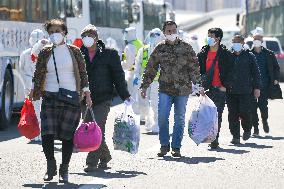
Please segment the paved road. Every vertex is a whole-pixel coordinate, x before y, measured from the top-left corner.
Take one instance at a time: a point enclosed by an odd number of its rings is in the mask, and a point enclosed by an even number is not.
[[[178,188],[182,189],[191,188],[230,188],[234,189],[253,188],[264,189],[271,188],[280,189],[284,188],[284,121],[283,117],[284,113],[284,103],[282,99],[269,102],[270,112],[269,122],[271,126],[271,133],[266,135],[261,130],[260,137],[251,139],[247,142],[243,142],[238,146],[234,146],[230,145],[231,136],[228,129],[227,114],[227,109],[223,115],[224,121],[220,138],[221,148],[215,152],[208,149],[207,144],[203,144],[196,146],[189,138],[185,129],[182,151],[183,157],[180,159],[175,159],[170,156],[163,158],[156,157],[156,153],[159,148],[158,137],[155,135],[147,134],[142,126],[141,129],[141,142],[139,153],[135,155],[131,155],[120,151],[112,151],[113,159],[110,164],[112,168],[104,172],[98,171],[92,174],[88,174],[84,173],[83,168],[86,156],[86,153],[76,153],[73,155],[70,169],[70,180],[73,184],[65,185],[56,184],[57,178],[52,183],[44,183],[42,177],[45,171],[45,163],[44,158],[40,144],[28,142],[30,141],[19,136],[16,129],[16,122],[11,126],[8,131],[0,132],[0,189],[35,188],[79,188],[83,189],[94,188],[112,188],[116,189],[123,188],[150,188]],[[107,141],[112,150],[112,141],[113,123],[116,112],[119,112],[123,107],[121,104],[112,108],[107,124]],[[191,97],[188,104],[187,119],[189,118],[191,110],[194,108],[198,99],[195,97]],[[60,164],[61,149],[59,141],[56,145],[56,158]],[[284,83],[282,87],[284,90]]]

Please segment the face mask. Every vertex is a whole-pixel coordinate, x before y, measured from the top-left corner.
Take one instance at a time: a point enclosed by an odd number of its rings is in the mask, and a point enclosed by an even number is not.
[[[94,38],[87,36],[82,39],[83,41],[84,46],[88,48],[89,47],[93,46],[94,42]]]
[[[211,37],[208,37],[207,40],[208,45],[210,46],[214,46],[216,43],[215,39]]]
[[[254,40],[253,43],[254,47],[261,47],[262,43],[260,40]]]
[[[240,52],[241,51],[243,47],[241,43],[233,43],[233,46],[232,47],[235,52]]]
[[[169,35],[165,35],[167,40],[172,41],[170,42],[174,42],[178,37],[178,34],[173,34]]]
[[[58,45],[61,43],[62,43],[62,42],[64,38],[65,37],[61,34],[63,33],[54,33],[50,35],[50,39],[53,44]]]

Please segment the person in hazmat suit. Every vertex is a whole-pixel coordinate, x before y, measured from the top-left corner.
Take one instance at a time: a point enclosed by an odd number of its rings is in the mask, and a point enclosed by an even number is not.
[[[129,27],[124,30],[124,37],[126,44],[122,57],[122,65],[123,69],[125,72],[126,81],[127,81],[128,90],[131,95],[134,94],[133,78],[134,74],[135,59],[137,54],[139,50],[143,45],[143,43],[138,39],[137,38],[136,33],[136,29],[133,27]]]
[[[139,90],[145,68],[148,62],[150,55],[153,51],[157,44],[164,40],[165,38],[162,32],[159,28],[154,28],[156,29],[151,30],[146,37],[145,41],[145,45],[139,50],[136,59],[136,64],[135,64],[133,85],[137,87],[136,102],[136,106],[138,103],[138,108],[136,108],[140,110],[140,120],[142,120],[141,124],[145,124],[146,130],[150,132],[157,133],[159,132],[158,121],[158,94],[159,82],[158,84],[159,72],[154,81],[150,86],[147,91],[147,95],[146,100],[142,98],[139,92]]]
[[[39,52],[48,41],[45,39],[45,36],[43,31],[39,29],[36,29],[31,32],[30,36],[29,41],[30,48],[29,48],[25,50],[21,53],[19,62],[20,66],[21,73],[24,83],[24,92],[26,97],[28,96],[32,87],[32,80],[34,73],[36,65],[37,56]],[[38,119],[39,124],[41,123],[40,114],[41,100],[36,100],[38,101],[33,101],[33,103],[37,119]],[[35,141],[41,141],[41,137],[39,136],[33,139]]]

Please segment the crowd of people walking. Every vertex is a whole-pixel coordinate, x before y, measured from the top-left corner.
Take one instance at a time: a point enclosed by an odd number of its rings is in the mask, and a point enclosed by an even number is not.
[[[181,157],[181,145],[184,133],[186,108],[189,96],[197,86],[198,92],[202,96],[207,95],[216,105],[218,113],[218,133],[215,140],[210,144],[210,148],[215,149],[219,147],[219,139],[222,134],[221,130],[223,110],[227,104],[229,114],[228,118],[230,131],[232,135],[232,144],[240,144],[240,125],[243,129],[242,139],[246,141],[252,136],[251,130],[254,129],[253,134],[259,135],[259,119],[256,109],[260,109],[264,132],[269,133],[268,114],[268,101],[271,88],[279,83],[279,66],[273,52],[262,46],[263,30],[258,28],[253,33],[253,48],[249,50],[244,48],[244,37],[240,35],[233,36],[231,50],[221,44],[223,33],[221,28],[212,28],[208,29],[207,44],[198,53],[186,42],[179,36],[177,24],[172,21],[166,21],[161,29],[155,28],[149,32],[143,44],[136,36],[136,30],[132,27],[125,29],[124,33],[126,45],[122,60],[116,50],[106,47],[98,34],[97,28],[93,25],[88,25],[80,32],[83,44],[80,48],[66,43],[65,37],[69,33],[65,22],[59,19],[53,19],[46,22],[44,27],[50,38],[45,39],[44,32],[38,29],[33,31],[30,38],[30,48],[22,53],[20,61],[23,75],[25,79],[25,94],[33,100],[38,119],[40,120],[42,145],[47,164],[47,170],[43,180],[50,181],[57,173],[57,166],[54,154],[54,140],[62,140],[62,162],[59,169],[60,182],[68,182],[68,169],[73,150],[73,137],[83,112],[90,108],[94,111],[95,118],[103,133],[103,140],[99,149],[88,154],[84,171],[91,172],[98,168],[105,169],[112,158],[111,153],[105,140],[106,124],[115,90],[125,104],[132,105],[135,112],[141,115],[140,124],[145,126],[147,131],[158,134],[161,147],[157,155],[163,158],[170,150],[173,157]],[[174,105],[174,122],[172,139],[170,143],[169,118],[172,105]],[[87,116],[84,121],[92,121],[92,116]],[[32,46],[36,46],[38,53],[33,53]],[[68,94],[72,99],[64,98]],[[209,86],[204,84],[209,81]]]

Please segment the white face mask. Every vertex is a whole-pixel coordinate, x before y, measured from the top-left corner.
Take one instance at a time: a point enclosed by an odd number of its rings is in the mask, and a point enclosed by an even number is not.
[[[165,35],[166,39],[172,42],[173,42],[178,38],[178,34],[172,34],[170,35]]]
[[[254,47],[261,47],[262,46],[262,42],[259,40],[254,40],[253,43]]]
[[[89,47],[93,46],[94,44],[94,40],[95,42],[94,38],[87,36],[82,39],[84,46],[88,48]]]
[[[62,43],[64,38],[63,34],[61,33],[54,33],[49,36],[50,38],[50,40],[53,44],[58,45]]]

